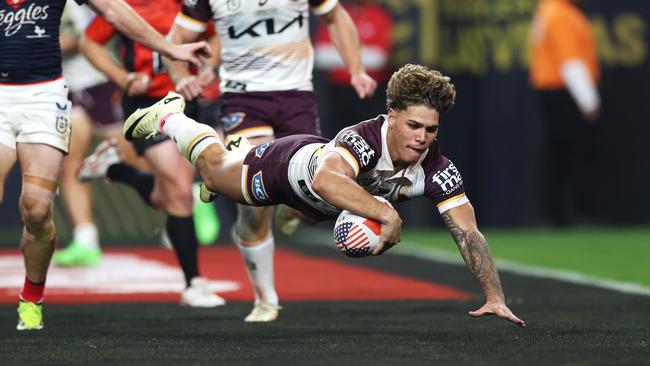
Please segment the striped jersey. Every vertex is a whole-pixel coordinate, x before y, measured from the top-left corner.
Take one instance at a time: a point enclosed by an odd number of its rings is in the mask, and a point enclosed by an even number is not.
[[[313,90],[311,79],[314,55],[309,35],[309,10],[318,15],[326,14],[338,4],[338,0],[185,0],[182,10],[174,22],[180,26],[199,33],[204,31],[209,22],[213,21],[221,42],[221,65],[220,69],[221,91],[228,92],[274,91],[283,90]]]
[[[2,55],[0,59],[0,83],[23,84],[52,80],[62,76],[62,55],[59,40],[61,17],[67,0],[5,0],[0,3],[0,48]],[[83,4],[87,0],[75,0],[78,4]]]

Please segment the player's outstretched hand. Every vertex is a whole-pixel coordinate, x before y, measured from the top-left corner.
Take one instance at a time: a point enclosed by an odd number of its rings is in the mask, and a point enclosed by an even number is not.
[[[212,56],[212,50],[208,43],[204,41],[182,44],[173,44],[168,55],[175,60],[184,61],[189,61],[197,67],[201,67],[204,63],[203,60]]]
[[[363,99],[372,96],[376,88],[377,84],[375,80],[365,72],[360,72],[362,73],[352,75],[351,79],[351,83],[360,98]]]
[[[503,303],[492,303],[488,302],[479,309],[475,311],[470,311],[469,315],[473,317],[480,317],[486,315],[496,315],[503,319],[510,321],[522,327],[526,326],[525,322],[514,315],[510,309]]]

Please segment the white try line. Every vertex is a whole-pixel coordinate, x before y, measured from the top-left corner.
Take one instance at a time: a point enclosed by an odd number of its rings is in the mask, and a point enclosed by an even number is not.
[[[573,271],[554,269],[523,264],[511,261],[499,259],[495,259],[495,264],[500,271],[540,278],[551,279],[582,285],[591,286],[615,291],[623,293],[639,295],[650,296],[650,288],[636,283],[618,281],[610,279],[591,276]],[[399,245],[394,247],[387,253],[392,253],[420,258],[443,263],[465,266],[465,263],[459,253],[454,253],[432,248],[425,248],[414,245],[407,242],[403,242]],[[328,231],[313,229],[307,229],[297,235],[304,242],[309,242],[330,247],[336,249]]]
[[[571,283],[596,287],[624,293],[631,294],[650,296],[650,288],[636,283],[624,282],[582,274],[577,272],[527,265],[511,261],[499,259],[495,259],[495,264],[500,271],[541,278],[558,280]],[[410,245],[406,242],[403,242],[391,249],[394,253],[404,255],[427,259],[445,263],[466,266],[459,252],[456,254],[437,249],[419,247],[415,245]]]

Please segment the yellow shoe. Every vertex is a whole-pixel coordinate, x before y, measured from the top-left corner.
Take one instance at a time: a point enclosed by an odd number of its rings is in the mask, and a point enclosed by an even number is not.
[[[183,97],[179,94],[170,91],[164,98],[151,106],[143,109],[138,109],[128,117],[123,126],[123,132],[126,139],[130,141],[137,139],[148,139],[160,133],[159,123],[161,118],[170,113],[177,112],[183,112],[185,107],[185,102]]]
[[[18,307],[17,311],[19,316],[19,320],[16,329],[19,330],[39,330],[44,327],[42,319],[42,304],[37,304],[32,302],[26,301],[21,300]]]

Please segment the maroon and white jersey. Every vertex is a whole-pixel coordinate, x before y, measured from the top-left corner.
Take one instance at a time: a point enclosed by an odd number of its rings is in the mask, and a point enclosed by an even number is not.
[[[288,180],[294,194],[305,204],[325,217],[335,217],[341,211],[321,199],[311,188],[314,174],[325,153],[332,151],[339,153],[350,165],[354,170],[357,183],[372,195],[385,197],[391,204],[422,196],[429,197],[437,207],[440,213],[469,202],[465,194],[462,177],[454,164],[440,152],[437,141],[424,153],[418,162],[400,171],[395,171],[388,149],[386,137],[388,126],[385,115],[381,115],[374,119],[359,123],[343,130],[329,143],[309,143],[297,150],[290,159],[288,166]],[[308,214],[313,217],[318,215]]]
[[[181,13],[177,17],[174,23],[200,34],[205,30],[209,21],[213,21],[221,43],[220,87],[223,92],[240,92],[294,90],[312,90],[312,72],[314,53],[309,36],[309,9],[316,15],[326,14],[338,4],[338,0],[185,0]]]

